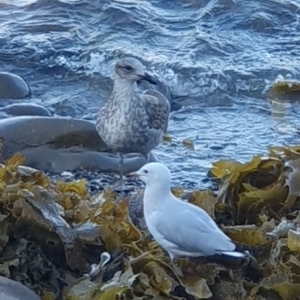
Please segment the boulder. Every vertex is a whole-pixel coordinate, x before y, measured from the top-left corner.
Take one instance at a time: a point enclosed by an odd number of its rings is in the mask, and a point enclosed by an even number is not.
[[[38,169],[50,172],[60,173],[67,170],[72,171],[83,169],[94,171],[107,172],[118,172],[118,157],[109,150],[98,134],[94,123],[86,120],[74,119],[59,117],[22,116],[20,117],[13,117],[0,120],[0,162],[18,152],[22,153],[26,159],[26,165]],[[147,162],[153,161],[157,161],[156,157],[152,154],[149,155],[148,161],[140,154],[131,153],[124,156],[124,174],[138,169]]]
[[[32,291],[28,288],[18,282],[2,276],[0,276],[0,299],[3,300],[40,300],[40,298]]]
[[[25,81],[19,76],[15,74],[6,72],[0,72],[0,98],[8,99],[9,98],[14,99],[18,99],[23,98],[29,95],[30,91],[29,87]]]
[[[50,111],[46,108],[40,105],[27,103],[15,103],[17,104],[13,104],[5,106],[1,108],[0,107],[0,112],[4,112],[8,115],[15,116],[27,116],[25,115],[32,116],[51,116],[51,115]]]

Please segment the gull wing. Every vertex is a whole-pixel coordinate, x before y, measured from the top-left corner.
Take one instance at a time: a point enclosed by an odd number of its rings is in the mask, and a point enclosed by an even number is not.
[[[168,211],[168,215],[164,214],[157,219],[156,230],[165,241],[167,245],[174,245],[176,248],[189,253],[202,253],[205,255],[209,255],[225,251],[234,251],[236,246],[229,237],[224,234],[206,212],[200,209],[196,206],[185,202],[179,203],[182,201],[177,199],[176,206],[167,208],[164,212]]]
[[[164,96],[159,92],[155,90],[148,90],[143,94],[141,96],[145,105],[145,109],[149,119],[149,127],[157,130],[161,130],[164,132],[168,131],[167,130],[169,118],[170,108],[170,104],[166,97]]]

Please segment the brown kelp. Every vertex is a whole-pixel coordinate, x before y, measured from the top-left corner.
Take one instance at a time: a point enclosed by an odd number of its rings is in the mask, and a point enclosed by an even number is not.
[[[89,194],[86,179],[71,182],[53,181],[42,172],[25,166],[26,162],[20,154],[16,154],[0,166],[0,274],[21,282],[32,289],[44,299],[93,300],[118,299],[229,299],[280,299],[285,300],[298,299],[300,291],[300,198],[300,146],[293,147],[270,147],[268,156],[254,156],[251,161],[244,163],[233,161],[219,161],[213,164],[210,173],[219,183],[218,193],[209,190],[199,191],[187,191],[180,188],[173,189],[173,194],[206,210],[226,233],[243,249],[249,251],[258,261],[232,259],[217,257],[178,260],[175,266],[170,263],[168,256],[151,238],[144,226],[129,217],[130,202],[141,201],[142,190],[138,190],[124,199],[113,191],[108,189],[93,196]],[[135,217],[142,219],[141,214]]]

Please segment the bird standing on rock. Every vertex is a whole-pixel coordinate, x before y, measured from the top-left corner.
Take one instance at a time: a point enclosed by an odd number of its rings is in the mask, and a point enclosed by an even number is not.
[[[148,153],[162,141],[163,136],[167,129],[170,110],[170,105],[168,100],[159,92],[155,90],[148,90],[143,93],[137,90],[137,82],[143,80],[156,84],[155,79],[145,72],[142,63],[134,58],[124,58],[117,62],[114,69],[114,80],[113,89],[109,97],[99,112],[96,123],[96,127],[100,136],[109,148],[118,154],[120,159],[119,164],[120,182],[123,189],[123,154],[128,153],[141,153],[148,161]]]
[[[144,218],[149,231],[158,244],[167,251],[172,262],[175,258],[207,256],[218,254],[223,254],[236,257],[244,257],[249,254],[235,251],[236,246],[229,237],[222,232],[214,221],[204,209],[187,202],[185,202],[177,198],[172,194],[170,189],[171,175],[169,169],[164,165],[160,163],[148,163],[139,170],[128,175],[131,177],[137,177],[146,184],[143,200]]]

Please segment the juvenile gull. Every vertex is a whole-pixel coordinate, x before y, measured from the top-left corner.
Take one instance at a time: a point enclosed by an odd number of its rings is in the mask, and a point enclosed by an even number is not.
[[[128,153],[139,153],[143,155],[147,161],[149,152],[159,144],[162,140],[163,135],[167,130],[170,107],[169,101],[159,92],[155,90],[148,90],[143,93],[137,90],[137,81],[145,80],[156,85],[155,79],[145,72],[142,64],[136,58],[124,58],[116,63],[114,70],[114,80],[113,89],[109,97],[99,112],[96,124],[96,127],[100,136],[110,149],[117,153],[120,159],[119,163],[119,167],[121,186],[123,186],[123,172],[122,168],[123,162],[123,154]]]
[[[130,173],[129,176],[135,176],[142,180],[146,185],[143,200],[144,218],[149,231],[158,244],[167,251],[173,264],[175,258],[207,256],[218,254],[223,254],[238,257],[244,257],[248,254],[235,251],[236,246],[227,235],[222,232],[214,221],[207,212],[199,207],[176,198],[170,191],[171,174],[166,166],[160,163],[148,163],[136,172]]]

